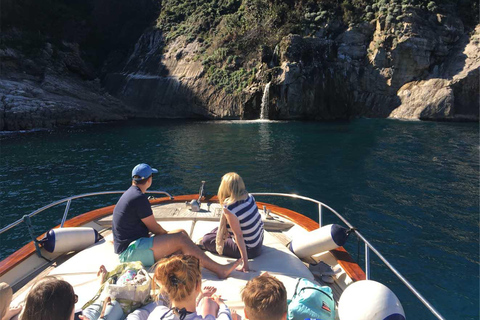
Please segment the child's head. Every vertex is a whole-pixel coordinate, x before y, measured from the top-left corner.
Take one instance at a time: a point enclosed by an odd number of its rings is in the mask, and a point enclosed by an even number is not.
[[[218,195],[219,201],[222,205],[225,201],[228,203],[232,203],[237,201],[243,198],[246,193],[246,189],[243,180],[237,173],[233,172],[229,172],[222,177],[222,180],[218,190]]]
[[[167,294],[170,300],[176,302],[182,301],[191,296],[193,292],[197,293],[196,291],[200,289],[201,283],[201,272],[199,260],[195,256],[179,254],[166,258],[159,261],[156,267],[154,275],[154,283],[159,283],[162,288],[162,292]]]
[[[77,298],[72,287],[68,282],[52,277],[45,277],[34,285],[27,296],[22,320],[66,320],[73,319],[74,312],[74,308]]]
[[[287,295],[286,290],[282,282],[275,278],[269,275],[262,275],[249,281],[242,292],[242,297],[245,307],[245,314],[248,320],[262,320],[266,319],[273,320],[285,320],[287,313]]]

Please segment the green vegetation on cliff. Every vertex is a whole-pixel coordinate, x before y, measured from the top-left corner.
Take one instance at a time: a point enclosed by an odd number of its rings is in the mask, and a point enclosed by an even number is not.
[[[403,31],[402,23],[408,13],[413,10],[423,15],[427,19],[431,16],[448,12],[457,12],[466,26],[471,28],[478,23],[478,5],[476,1],[470,0],[304,0],[297,1],[291,0],[199,0],[193,1],[165,0],[162,4],[162,10],[157,20],[157,28],[164,31],[166,43],[180,36],[184,36],[189,43],[196,40],[203,44],[203,51],[198,57],[204,65],[209,82],[230,92],[240,91],[253,81],[256,72],[262,62],[269,64],[274,56],[274,49],[283,37],[291,33],[307,36],[335,37],[338,32],[358,23],[369,22],[377,19],[394,30],[396,37],[400,37]]]
[[[271,64],[275,57],[274,50],[281,39],[290,33],[331,39],[350,26],[377,19],[391,28],[399,38],[403,30],[402,23],[409,12],[415,9],[427,19],[443,14],[457,14],[469,31],[478,23],[478,2],[474,0],[191,0],[87,0],[83,1],[67,0],[2,0],[0,49],[13,48],[37,61],[31,65],[42,66],[47,64],[41,61],[44,50],[51,50],[53,59],[59,52],[72,50],[78,43],[79,53],[87,63],[95,68],[97,75],[120,69],[133,49],[136,42],[145,29],[155,25],[162,30],[167,44],[181,35],[189,42],[197,41],[202,43],[202,49],[197,58],[204,64],[207,77],[211,83],[230,92],[240,91],[253,81],[262,63]]]

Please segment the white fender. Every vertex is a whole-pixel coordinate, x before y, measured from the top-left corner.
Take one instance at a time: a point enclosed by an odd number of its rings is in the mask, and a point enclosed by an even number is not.
[[[344,245],[348,237],[348,230],[336,224],[330,224],[314,230],[305,235],[294,237],[291,242],[289,248],[294,253],[300,258],[309,257],[316,254],[334,249]]]
[[[405,316],[403,308],[400,302],[394,293],[386,286],[378,282],[370,280],[363,280],[352,283],[345,289],[340,298],[338,304],[338,314],[340,320],[405,320]]]
[[[90,227],[77,227],[73,228],[63,228],[51,229],[40,242],[45,250],[52,253],[62,253],[72,251],[79,251],[84,249],[100,240],[98,232],[94,229]]]

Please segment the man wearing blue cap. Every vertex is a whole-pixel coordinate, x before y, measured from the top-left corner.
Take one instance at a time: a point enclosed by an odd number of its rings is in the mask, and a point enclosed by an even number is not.
[[[150,266],[162,258],[176,252],[192,255],[198,258],[204,267],[214,272],[221,278],[225,278],[240,264],[241,258],[232,264],[220,265],[212,260],[201,250],[195,245],[184,230],[167,231],[156,222],[148,198],[145,193],[152,184],[152,175],[159,171],[142,162],[132,169],[132,185],[121,197],[114,208],[112,226],[115,253],[119,254],[120,262],[140,261],[146,266]],[[155,237],[150,237],[149,232],[153,233]]]

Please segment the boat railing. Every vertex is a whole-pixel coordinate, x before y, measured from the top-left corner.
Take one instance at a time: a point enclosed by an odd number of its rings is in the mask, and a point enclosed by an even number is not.
[[[332,208],[325,204],[317,200],[307,197],[294,194],[274,193],[250,193],[255,196],[276,196],[293,198],[308,201],[318,205],[318,219],[320,227],[322,226],[323,208],[330,210],[333,213],[350,228],[365,245],[365,269],[366,279],[369,280],[371,267],[370,262],[370,250],[375,253],[380,260],[392,271],[399,280],[403,282],[406,286],[430,311],[436,318],[443,320],[445,319],[413,286],[380,252],[348,221],[341,215]]]
[[[63,227],[69,213],[70,207],[72,200],[89,197],[101,195],[122,194],[126,191],[105,191],[103,192],[99,192],[82,194],[73,196],[56,201],[49,204],[34,211],[29,214],[25,215],[20,219],[6,226],[0,230],[0,234],[1,234],[22,223],[25,222],[29,223],[30,218],[48,209],[63,203],[67,203],[65,208],[60,227]],[[163,191],[148,191],[149,194],[162,194],[168,196],[172,200],[175,198],[167,192]]]
[[[376,254],[382,261],[407,287],[437,318],[443,320],[445,319],[413,286],[409,281],[405,279],[371,243],[349,222],[342,216],[332,208],[325,204],[317,200],[307,197],[294,194],[274,193],[250,193],[255,196],[276,196],[300,199],[314,203],[318,205],[319,216],[318,217],[319,225],[322,226],[323,208],[328,209],[347,225],[365,244],[365,268],[366,280],[370,279],[370,250]],[[32,229],[30,222],[30,218],[50,208],[66,202],[66,205],[60,226],[63,227],[69,212],[72,200],[94,196],[103,195],[121,194],[125,191],[106,191],[102,192],[88,193],[69,197],[51,203],[34,211],[29,214],[25,215],[20,219],[8,225],[0,230],[0,235],[25,221],[35,245],[38,252],[39,250]],[[165,191],[147,191],[148,194],[162,194],[167,196],[172,200],[175,198]]]

